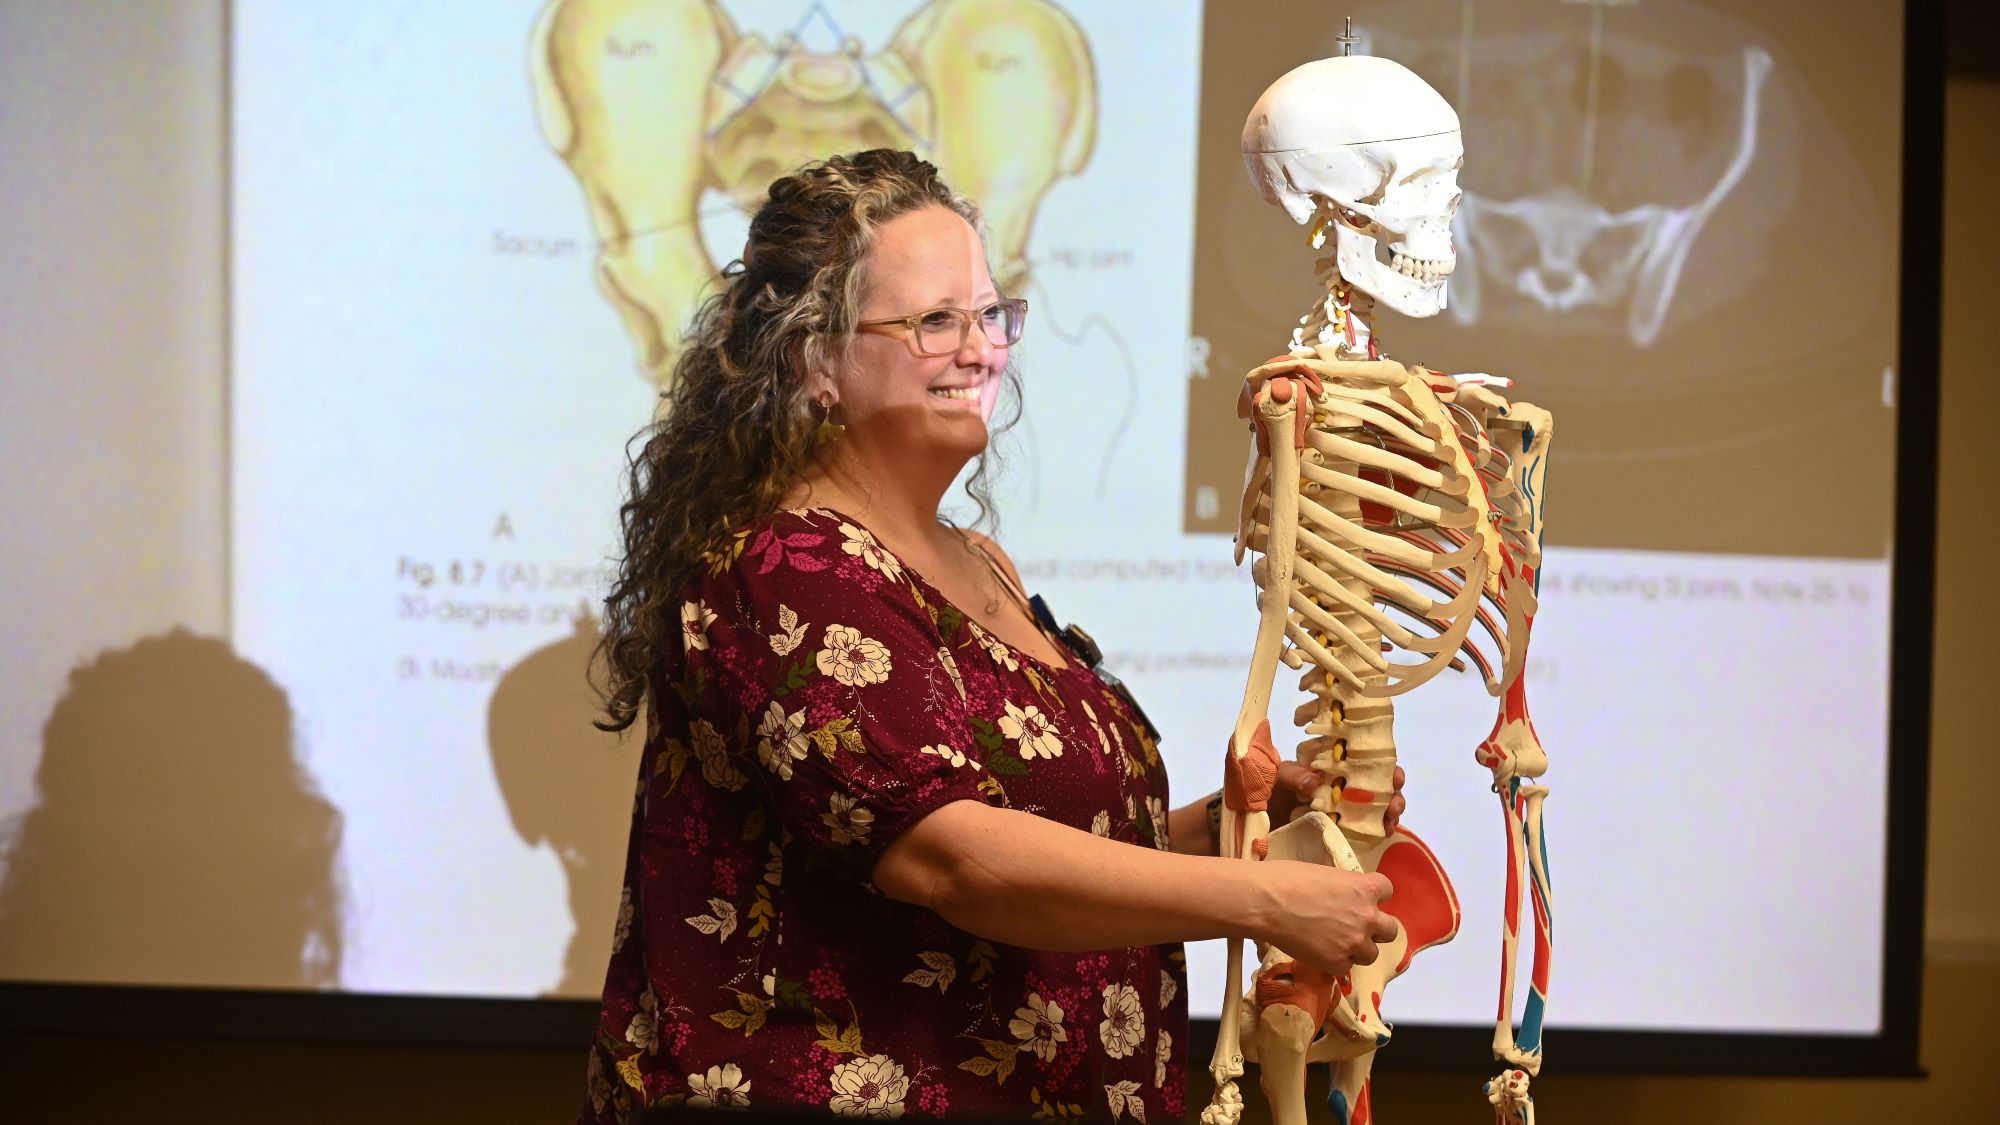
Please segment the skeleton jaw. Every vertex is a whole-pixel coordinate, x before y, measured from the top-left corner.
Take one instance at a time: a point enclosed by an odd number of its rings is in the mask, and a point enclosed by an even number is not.
[[[1447,307],[1445,283],[1456,267],[1456,258],[1447,239],[1442,246],[1443,255],[1435,253],[1440,247],[1420,244],[1435,240],[1402,239],[1373,219],[1347,208],[1339,208],[1333,227],[1341,276],[1351,285],[1374,297],[1380,304],[1409,317],[1433,317]]]
[[[1318,273],[1325,290],[1314,309],[1301,318],[1291,340],[1292,353],[1309,358],[1315,345],[1333,345],[1349,356],[1380,355],[1379,343],[1370,324],[1377,301],[1408,316],[1431,316],[1446,307],[1445,284],[1457,264],[1448,237],[1443,243],[1444,257],[1428,257],[1412,252],[1418,248],[1435,249],[1435,238],[1387,239],[1388,231],[1368,214],[1316,196],[1318,215],[1308,240],[1314,249],[1322,249],[1329,235],[1337,241],[1336,254],[1320,260]]]

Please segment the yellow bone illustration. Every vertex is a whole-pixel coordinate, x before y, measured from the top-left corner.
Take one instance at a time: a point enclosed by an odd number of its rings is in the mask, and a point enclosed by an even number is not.
[[[981,206],[999,288],[1019,293],[1027,281],[1027,244],[1036,213],[1051,185],[1082,170],[1096,142],[1096,73],[1088,44],[1074,20],[1048,0],[933,0],[909,16],[880,51],[868,56],[851,37],[830,51],[812,50],[790,33],[773,42],[739,31],[720,0],[551,0],[538,19],[529,51],[543,134],[582,185],[600,244],[597,279],[633,341],[642,373],[662,386],[670,379],[680,336],[702,292],[737,249],[703,244],[699,210],[704,192],[721,191],[747,212],[759,204],[771,181],[817,158],[876,147],[906,148],[936,163],[948,183]]]

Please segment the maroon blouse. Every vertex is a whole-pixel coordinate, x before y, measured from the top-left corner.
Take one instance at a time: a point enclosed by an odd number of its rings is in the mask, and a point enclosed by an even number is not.
[[[888,899],[866,881],[881,851],[930,811],[958,799],[1014,807],[1138,846],[1166,848],[1167,775],[1154,744],[1127,705],[1078,661],[1060,671],[1006,645],[949,602],[851,518],[818,509],[777,513],[736,532],[683,593],[684,654],[655,687],[622,901],[580,1122],[619,1121],[637,1105],[808,1106],[860,1118],[981,1113],[1160,1123],[1183,1116],[1187,1028],[1184,959],[1178,944],[1067,955],[1010,947],[958,930],[932,911]]]

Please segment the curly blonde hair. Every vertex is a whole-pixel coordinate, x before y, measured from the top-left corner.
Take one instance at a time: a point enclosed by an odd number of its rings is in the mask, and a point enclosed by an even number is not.
[[[934,166],[906,151],[875,149],[813,163],[771,184],[767,200],[752,219],[742,257],[722,269],[719,289],[699,307],[642,450],[630,458],[627,497],[620,510],[623,551],[608,595],[595,665],[605,716],[596,723],[604,730],[625,730],[640,713],[651,676],[680,648],[679,591],[702,565],[702,556],[731,530],[776,510],[814,458],[818,422],[806,375],[845,364],[865,292],[863,263],[881,223],[928,206],[944,206],[978,227],[979,210],[943,184]],[[967,486],[981,524],[992,521],[988,447]]]

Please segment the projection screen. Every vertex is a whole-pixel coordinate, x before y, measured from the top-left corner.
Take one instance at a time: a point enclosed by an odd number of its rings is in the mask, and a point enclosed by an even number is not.
[[[1005,436],[998,537],[1058,615],[1088,628],[1159,727],[1178,802],[1213,790],[1254,632],[1253,586],[1230,555],[1249,439],[1234,410],[1242,373],[1281,349],[1316,285],[1305,231],[1256,197],[1235,150],[1243,115],[1265,85],[1297,63],[1340,52],[1331,9],[1288,0],[1150,5],[1141,36],[1123,2],[532,0],[424,5],[237,1],[229,39],[227,644],[199,653],[235,695],[270,709],[262,771],[244,780],[289,801],[295,831],[258,956],[225,950],[188,972],[7,938],[0,973],[11,980],[327,991],[401,997],[588,1000],[599,988],[617,902],[638,744],[595,732],[583,672],[608,571],[625,442],[646,423],[692,305],[737,250],[763,185],[813,156],[884,144],[918,149],[983,204],[995,277],[1034,309],[1017,356],[1023,417]],[[1448,310],[1430,322],[1382,314],[1376,332],[1389,355],[1446,372],[1499,374],[1556,417],[1538,637],[1526,675],[1550,760],[1548,818],[1557,910],[1555,1031],[1878,1040],[1887,1035],[1891,648],[1899,418],[1904,24],[1896,5],[1821,4],[1807,26],[1780,0],[1370,0],[1352,6],[1357,48],[1413,67],[1459,109],[1467,145]],[[1385,1003],[1399,1024],[1452,1027],[1489,1022],[1498,969],[1504,847],[1498,808],[1472,752],[1496,711],[1477,675],[1448,675],[1398,703],[1411,825],[1443,859],[1465,909],[1460,938],[1426,954]],[[10,782],[6,919],[22,934],[37,926],[35,820],[52,802],[43,759],[41,788]],[[1220,1010],[1221,946],[1188,947],[1194,1014]],[[85,713],[86,667],[58,695],[7,700],[48,721]],[[10,746],[9,779],[27,779],[45,745]],[[1272,727],[1286,732],[1298,701],[1281,680]]]

